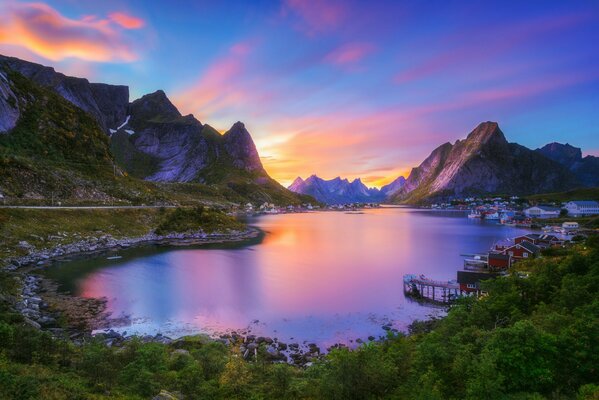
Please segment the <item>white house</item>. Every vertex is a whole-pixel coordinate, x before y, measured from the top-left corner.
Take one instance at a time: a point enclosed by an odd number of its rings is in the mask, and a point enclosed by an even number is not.
[[[559,217],[560,209],[555,207],[541,206],[534,206],[524,210],[524,214],[528,217],[533,218],[552,218]]]
[[[590,215],[594,215],[599,214],[599,202],[595,201],[571,201],[565,204],[565,208],[568,212],[568,215],[576,217]]]

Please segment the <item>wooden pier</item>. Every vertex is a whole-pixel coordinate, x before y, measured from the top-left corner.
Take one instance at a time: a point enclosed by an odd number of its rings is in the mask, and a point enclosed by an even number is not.
[[[422,275],[419,276],[411,274],[403,276],[404,293],[415,298],[424,299],[440,303],[449,304],[460,296],[468,293],[463,292],[460,290],[460,286],[455,280],[449,281],[440,281],[429,279]]]

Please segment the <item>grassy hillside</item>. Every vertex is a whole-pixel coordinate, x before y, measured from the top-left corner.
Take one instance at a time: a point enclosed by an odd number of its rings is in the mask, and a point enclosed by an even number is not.
[[[139,237],[154,231],[160,234],[191,231],[201,229],[209,233],[215,231],[240,230],[245,227],[233,218],[218,210],[200,207],[172,208],[162,209],[158,208],[138,209],[0,209],[0,266],[3,259],[27,254],[27,249],[19,245],[23,240],[36,249],[50,248],[79,241],[88,237],[98,237],[109,234],[117,239],[128,237]]]
[[[565,202],[573,200],[594,200],[599,201],[599,188],[578,188],[570,191],[555,193],[550,193],[527,196],[527,200],[535,202]]]
[[[264,344],[258,348],[258,361],[245,362],[239,353],[239,342],[230,348],[202,337],[189,337],[167,345],[134,340],[119,347],[108,347],[98,340],[80,346],[54,339],[30,326],[8,306],[8,300],[18,293],[18,283],[11,274],[0,273],[0,398],[7,399],[148,399],[165,390],[173,394],[173,398],[200,399],[336,399],[340,400],[397,399],[571,399],[590,400],[599,398],[599,242],[595,238],[579,247],[519,264],[518,269],[529,274],[525,279],[517,274],[485,282],[487,296],[478,300],[469,297],[453,307],[444,319],[412,324],[411,335],[389,335],[386,341],[366,343],[356,350],[336,349],[310,367],[304,369],[285,364],[270,364]]]

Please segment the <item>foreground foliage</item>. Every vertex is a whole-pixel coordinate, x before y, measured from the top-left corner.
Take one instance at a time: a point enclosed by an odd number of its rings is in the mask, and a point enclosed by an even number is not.
[[[52,340],[45,334],[27,327],[3,302],[0,312],[0,399],[102,399],[106,398],[148,399],[164,389],[195,399],[464,399],[520,399],[563,398],[598,399],[599,392],[599,240],[595,238],[575,249],[521,264],[512,276],[487,282],[488,295],[480,300],[466,299],[451,309],[445,319],[412,325],[411,335],[390,336],[385,342],[366,344],[354,351],[334,350],[323,361],[304,370],[284,364],[271,364],[261,361],[247,362],[221,344],[196,337],[166,345],[134,341],[117,350],[94,342],[78,348],[69,343]],[[5,274],[0,277],[3,300],[17,291],[12,276]]]

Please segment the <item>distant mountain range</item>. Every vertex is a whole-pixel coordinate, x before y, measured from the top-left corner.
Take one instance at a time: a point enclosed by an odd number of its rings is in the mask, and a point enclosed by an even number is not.
[[[52,197],[96,200],[144,198],[145,193],[160,192],[160,197],[175,199],[204,198],[238,202],[267,202],[279,204],[296,204],[315,200],[292,193],[272,179],[264,169],[253,141],[244,124],[238,121],[224,134],[188,115],[183,117],[163,91],[157,91],[129,103],[129,87],[89,82],[85,79],[66,76],[48,67],[15,58],[0,55],[0,178],[0,193],[12,197],[39,198]],[[181,183],[197,184],[191,187],[176,185]]]
[[[361,202],[365,201],[414,204],[475,195],[503,194],[524,195],[552,192],[559,192],[583,186],[592,187],[599,186],[599,158],[592,156],[582,157],[581,149],[565,144],[553,143],[534,151],[515,143],[509,143],[496,122],[485,122],[478,125],[465,139],[450,143],[445,143],[438,147],[417,167],[413,168],[407,179],[400,177],[390,184],[378,190],[374,188],[367,188],[358,180],[351,182],[338,178],[328,181],[313,176],[304,181],[300,177],[288,188],[293,191],[311,195],[326,203],[353,202]]]
[[[315,175],[313,175],[305,180],[299,177],[287,188],[291,191],[302,194],[309,195],[326,204],[367,203],[377,203],[383,201],[393,194],[400,190],[405,182],[405,178],[400,177],[380,189],[374,188],[369,188],[358,179],[351,181],[339,177],[329,180],[325,180]]]

